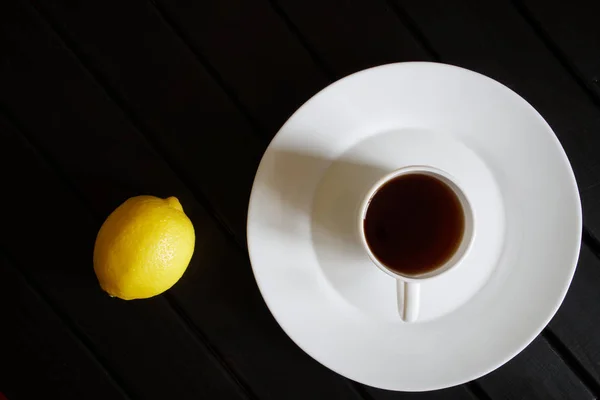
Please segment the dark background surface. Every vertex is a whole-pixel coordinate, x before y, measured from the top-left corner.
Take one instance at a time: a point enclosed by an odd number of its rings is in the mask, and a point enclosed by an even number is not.
[[[596,1],[360,0],[251,0],[166,1],[5,0],[0,3],[0,156],[2,217],[0,221],[0,390],[10,399],[342,399],[363,400],[426,399],[590,399],[600,396],[600,77],[600,3]],[[387,62],[429,60],[457,65],[486,74],[518,92],[544,116],[556,132],[575,170],[584,207],[584,240],[576,275],[564,304],[548,327],[526,350],[498,370],[470,384],[430,393],[395,393],[371,388],[338,376],[307,356],[283,333],[266,308],[252,276],[245,243],[245,217],[252,180],[262,153],[283,122],[307,99],[333,81],[362,69]],[[112,210],[129,197],[141,194],[178,197],[196,227],[196,253],[182,280],[165,294],[148,300],[127,302],[109,298],[98,286],[92,267],[92,249],[99,226]]]

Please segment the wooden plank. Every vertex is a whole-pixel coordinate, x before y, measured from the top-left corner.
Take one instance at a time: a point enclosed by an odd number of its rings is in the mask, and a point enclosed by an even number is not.
[[[69,330],[17,270],[4,256],[0,255],[0,391],[11,399],[34,398],[87,399],[127,399],[128,397],[112,379],[94,357]]]
[[[512,87],[516,87],[516,76],[523,75],[523,69],[529,74],[519,82],[526,86],[530,74],[538,71],[519,64],[512,67],[513,60],[527,53],[507,54],[506,59],[494,64],[494,59],[499,47],[507,51],[518,45],[520,35],[515,35],[505,44],[506,38],[493,38],[501,31],[513,29],[513,21],[496,22],[487,32],[490,16],[472,16],[471,8],[485,8],[484,3],[468,4],[457,2],[458,6],[441,1],[437,2],[399,2],[394,12],[382,5],[374,6],[374,2],[356,1],[349,6],[331,1],[322,1],[309,7],[306,2],[279,0],[279,4],[293,23],[299,27],[316,53],[331,57],[328,65],[336,65],[335,59],[339,59],[339,70],[334,68],[334,74],[342,74],[381,62],[391,52],[404,47],[409,40],[396,38],[409,34],[408,29],[402,26],[401,22],[407,23],[411,31],[410,35],[419,38],[419,43],[415,43],[413,51],[420,55],[417,59],[437,60],[441,55],[442,61],[465,66],[496,78]],[[510,365],[494,372],[492,380],[481,381],[483,389],[492,397],[506,398],[524,390],[523,384],[513,377],[520,374],[526,377],[532,395],[560,396],[561,390],[573,390],[574,395],[588,392],[547,344],[529,347],[524,356],[516,358]],[[594,160],[581,150],[597,140],[582,134],[572,135],[569,129],[561,137],[577,171],[580,184],[584,187],[593,186],[595,177],[590,170]],[[368,46],[371,41],[365,42],[361,23],[366,15],[374,15],[372,10],[377,7],[388,17],[377,17],[379,31],[389,32],[386,36],[380,38],[378,46]],[[550,385],[546,381],[547,372],[537,365],[535,358],[552,364],[559,369],[553,374],[558,381]],[[568,114],[553,107],[544,114],[567,126]],[[562,85],[579,93],[568,77],[550,79],[551,83],[558,79]],[[580,123],[590,123],[586,118],[593,117],[594,109],[588,105],[584,110]],[[510,74],[503,69],[507,63],[511,64]],[[401,55],[390,61],[406,61]],[[419,9],[418,19],[412,8]],[[434,37],[430,37],[429,30],[435,31]],[[574,107],[568,106],[567,113],[573,111]],[[430,49],[434,51],[425,52],[418,49]],[[407,6],[408,14],[400,6]],[[550,103],[550,99],[543,99],[546,104]],[[585,98],[579,96],[579,100],[584,102]],[[504,387],[494,382],[503,382]],[[379,50],[387,46],[390,50]],[[489,35],[495,40],[490,43]],[[550,64],[554,61],[545,57]]]
[[[426,60],[430,57],[405,27],[390,10],[389,6],[383,1],[358,1],[351,0],[331,1],[309,0],[304,1],[292,0],[276,0],[277,4],[306,39],[314,52],[318,54],[335,77],[339,78],[360,70],[382,64],[394,62]]]
[[[509,3],[504,1],[478,2],[465,0],[454,3],[451,8],[445,1],[410,1],[397,2],[414,19],[425,36],[441,57],[441,61],[462,66],[483,73],[509,86],[531,103],[545,118],[553,128],[566,151],[576,174],[584,207],[584,217],[587,227],[595,237],[600,231],[600,187],[600,168],[597,162],[597,154],[600,149],[600,136],[593,134],[600,129],[600,111],[536,35],[534,31]]]
[[[201,197],[205,197],[208,204],[229,227],[240,243],[245,243],[246,211],[253,178],[266,144],[264,138],[260,138],[249,123],[222,91],[194,55],[168,26],[148,2],[141,0],[127,1],[87,2],[73,8],[71,1],[35,1],[35,5],[50,19],[85,63],[100,79],[110,94],[143,130],[148,139],[192,190]],[[106,29],[106,21],[110,21],[111,29]]]
[[[127,197],[143,193],[165,196],[176,195],[195,225],[197,238],[195,254],[185,275],[166,297],[190,319],[199,337],[209,342],[245,386],[258,397],[280,399],[357,398],[347,381],[320,365],[295,346],[277,325],[264,304],[256,286],[246,254],[224,235],[213,218],[205,211],[168,166],[150,149],[143,136],[129,123],[124,115],[35,13],[19,4],[19,12],[10,12],[11,22],[2,26],[11,33],[4,38],[9,45],[8,62],[2,64],[0,76],[0,100],[23,126],[31,139],[74,188],[97,218],[92,225],[98,227],[101,219]],[[187,377],[198,373],[195,368],[201,357],[192,348],[187,357],[180,357],[177,349],[172,349],[173,357],[163,353],[155,355],[158,360],[174,362],[173,369],[162,372],[175,380],[179,373]],[[125,313],[128,307],[151,308],[163,303],[165,296],[147,301],[110,303],[118,312]],[[77,248],[84,261],[90,257],[92,238],[82,236]],[[197,383],[182,382],[181,390],[191,389],[183,397],[195,395],[194,388],[203,382],[200,376]],[[96,282],[85,288],[77,286],[81,296],[91,296],[87,291],[98,292]],[[157,310],[156,321],[166,320],[160,331],[169,329],[170,314],[165,317]],[[145,328],[140,318],[128,318],[134,329]],[[180,362],[189,362],[190,370],[183,374],[177,367]],[[168,344],[173,341],[186,343],[182,338],[174,337],[161,339]],[[148,382],[161,380],[149,373]],[[115,19],[112,28],[117,29],[119,20]],[[153,363],[146,359],[148,369]],[[42,194],[47,187],[38,188]],[[130,18],[129,23],[135,25],[135,20]],[[37,185],[27,190],[38,190]],[[119,366],[124,369],[128,363]]]
[[[288,29],[266,0],[248,2],[243,0],[211,0],[198,2],[158,0],[157,3],[174,26],[179,27],[182,35],[195,51],[205,57],[252,115],[264,127],[268,136],[272,137],[289,116],[305,101],[328,84],[325,75],[313,62],[308,53],[297,39]]]
[[[244,399],[242,393],[206,348],[199,345],[162,297],[142,302],[126,302],[111,298],[101,291],[92,268],[92,251],[98,224],[91,220],[87,212],[46,167],[20,135],[5,119],[0,118],[0,170],[14,172],[3,175],[3,187],[5,195],[0,197],[0,207],[12,211],[4,213],[0,238],[3,248],[63,315],[67,315],[89,341],[93,351],[118,377],[124,388],[132,397],[155,399],[170,397],[187,398],[210,397],[232,399]],[[29,107],[29,112],[36,111],[35,107]]]

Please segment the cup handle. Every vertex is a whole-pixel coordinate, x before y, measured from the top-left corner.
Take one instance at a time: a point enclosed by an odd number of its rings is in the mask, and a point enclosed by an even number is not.
[[[413,322],[417,320],[419,312],[420,292],[420,284],[413,282],[406,282],[399,279],[397,281],[397,299],[399,315],[404,322]]]

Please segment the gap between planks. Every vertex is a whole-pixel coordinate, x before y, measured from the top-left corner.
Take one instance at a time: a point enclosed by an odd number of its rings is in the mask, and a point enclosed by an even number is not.
[[[441,62],[441,57],[430,42],[419,28],[416,23],[410,15],[396,3],[392,0],[385,0],[387,4],[400,21],[407,29],[420,46],[430,55],[433,61],[437,62]]]
[[[295,25],[291,19],[279,5],[275,0],[267,0],[274,12],[280,17],[284,24],[295,38],[298,40],[301,45],[307,52],[315,64],[325,75],[327,79],[331,82],[335,81],[335,74],[331,68],[327,64],[312,47],[296,25]]]

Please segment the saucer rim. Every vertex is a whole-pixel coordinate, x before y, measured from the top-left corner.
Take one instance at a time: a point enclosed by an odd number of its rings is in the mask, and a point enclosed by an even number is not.
[[[492,78],[472,70],[449,64],[421,61],[391,63],[385,64],[358,71],[333,82],[315,94],[298,108],[281,127],[268,146],[264,153],[254,178],[248,207],[247,224],[247,247],[254,277],[260,292],[269,310],[281,328],[296,345],[317,362],[340,375],[368,386],[395,391],[417,392],[438,390],[457,386],[480,378],[498,369],[519,354],[535,340],[556,314],[565,298],[575,273],[581,249],[581,243],[583,232],[583,220],[581,199],[574,172],[564,149],[550,125],[532,105],[515,91]],[[374,385],[354,376],[348,372],[341,373],[337,367],[329,365],[321,360],[319,355],[306,348],[305,344],[281,322],[271,305],[272,300],[265,293],[264,288],[261,284],[255,264],[256,257],[253,253],[253,237],[251,233],[252,216],[251,212],[256,200],[255,186],[266,168],[264,164],[266,154],[274,148],[282,136],[280,135],[298,114],[308,107],[320,97],[332,90],[343,82],[379,70],[390,68],[407,67],[417,67],[421,66],[454,69],[482,78],[511,92],[528,110],[532,117],[537,118],[553,141],[560,155],[560,161],[568,173],[568,189],[572,191],[575,196],[577,206],[574,210],[578,228],[576,240],[577,245],[572,248],[571,261],[567,277],[561,287],[561,291],[556,296],[553,304],[548,306],[548,311],[543,323],[531,332],[528,338],[524,340],[510,352],[506,352],[505,356],[500,358],[499,362],[491,362],[489,367],[477,370],[470,374],[465,374],[465,378],[445,381],[440,381],[435,385],[409,386],[396,386]]]

